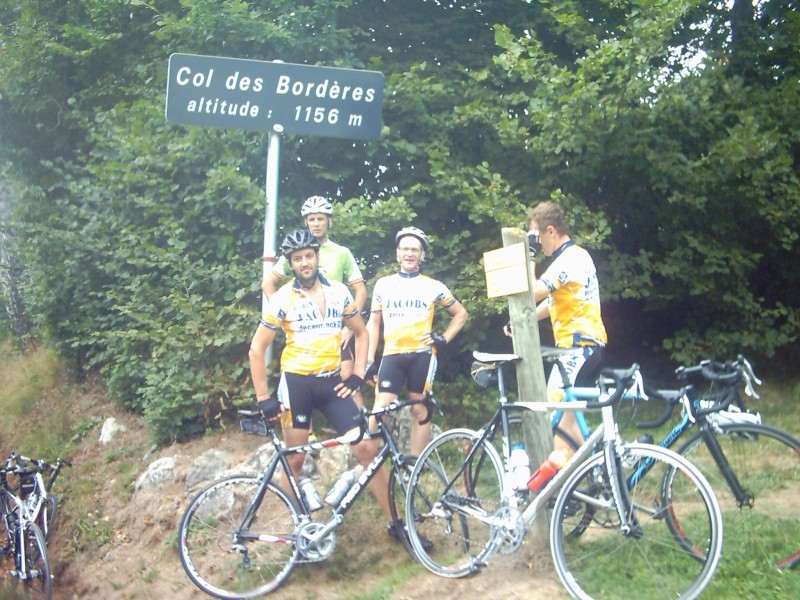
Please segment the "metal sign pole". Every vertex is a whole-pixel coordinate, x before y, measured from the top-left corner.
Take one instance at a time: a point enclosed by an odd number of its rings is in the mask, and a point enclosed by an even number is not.
[[[265,189],[266,199],[264,230],[263,270],[262,280],[266,278],[276,261],[277,200],[278,196],[280,134],[283,130],[283,126],[275,125],[269,134]],[[262,293],[262,317],[265,315],[268,301],[266,295]],[[267,366],[272,358],[272,348],[271,344],[266,353],[266,360]]]

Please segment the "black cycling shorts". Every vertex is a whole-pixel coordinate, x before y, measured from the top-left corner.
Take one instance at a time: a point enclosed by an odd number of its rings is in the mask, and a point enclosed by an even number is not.
[[[433,382],[437,364],[436,355],[430,352],[410,353],[384,356],[381,361],[378,372],[378,381],[376,392],[381,393],[387,392],[399,396],[406,386],[408,393],[422,394],[429,390]]]
[[[341,382],[341,378],[337,375],[322,377],[289,373],[282,373],[278,393],[278,397],[287,409],[281,420],[283,427],[310,430],[311,416],[313,409],[321,410],[339,436],[360,425],[361,411],[352,398],[340,398],[333,388]]]

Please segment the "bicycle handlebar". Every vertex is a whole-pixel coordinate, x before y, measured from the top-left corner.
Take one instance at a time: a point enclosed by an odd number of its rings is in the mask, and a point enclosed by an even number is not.
[[[387,405],[375,410],[371,411],[362,410],[363,417],[359,424],[359,433],[358,437],[351,441],[346,442],[352,445],[359,443],[364,437],[369,429],[368,418],[374,416],[379,416],[394,412],[402,408],[416,404],[424,403],[426,407],[426,416],[418,423],[422,425],[429,423],[433,417],[434,409],[438,409],[438,402],[429,392],[424,398],[403,400],[395,399]],[[241,409],[237,412],[244,417],[254,418],[266,427],[262,434],[266,435],[274,431],[275,425],[275,421],[270,421],[266,420],[260,410],[243,410]],[[248,429],[242,429],[249,433],[255,432]]]
[[[612,404],[621,398],[625,391],[635,383],[639,377],[639,365],[635,363],[627,369],[611,369],[607,368],[602,370],[598,381],[601,392],[601,397],[607,395],[604,399],[596,401],[587,401],[586,404],[587,409],[594,409],[606,407]],[[609,387],[613,387],[614,390],[609,396],[608,391]]]
[[[44,483],[45,490],[49,492],[55,481],[63,466],[73,466],[69,460],[59,457],[54,464],[42,459],[36,459],[15,453],[11,452],[2,469],[3,473],[11,473],[23,477],[33,475],[39,473],[44,476],[49,470],[49,475]]]
[[[749,368],[749,364],[743,356],[739,355],[736,360],[732,361],[721,362],[712,360],[705,360],[697,365],[689,367],[680,367],[676,370],[676,374],[679,380],[688,381],[690,375],[699,374],[706,380],[728,386],[734,385],[740,381],[744,375],[745,363]]]
[[[645,392],[650,399],[656,399],[662,401],[665,406],[664,411],[661,416],[652,421],[642,421],[637,423],[637,427],[642,429],[657,428],[666,423],[671,417],[674,411],[675,405],[679,403],[680,399],[684,395],[686,388],[673,392],[667,392],[659,390],[653,390],[645,385]]]
[[[677,391],[652,390],[645,388],[647,395],[662,401],[665,405],[664,411],[661,416],[652,421],[643,421],[636,424],[638,428],[658,428],[668,421],[674,410],[675,405],[681,402],[684,397],[694,392],[696,386],[689,381],[690,376],[699,374],[704,380],[722,385],[724,389],[712,395],[706,395],[699,399],[709,402],[709,406],[700,406],[693,404],[688,408],[694,416],[703,416],[724,410],[738,397],[736,386],[744,378],[747,382],[749,394],[755,395],[751,382],[760,383],[753,372],[750,363],[740,354],[735,360],[723,362],[711,360],[705,360],[696,365],[688,367],[683,366],[676,369],[676,374],[679,380],[685,381],[689,384]]]

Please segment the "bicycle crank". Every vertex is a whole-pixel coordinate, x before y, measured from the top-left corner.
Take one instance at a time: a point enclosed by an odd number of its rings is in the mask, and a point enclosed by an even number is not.
[[[515,552],[521,545],[526,533],[526,527],[521,514],[518,510],[509,506],[504,506],[497,511],[492,515],[490,534],[494,545],[499,553],[505,555]]]
[[[317,540],[318,533],[324,529],[324,525],[314,522],[308,522],[300,525],[296,531],[296,544],[299,551],[305,559],[315,562],[327,559],[332,553],[336,545],[335,533],[331,531]]]

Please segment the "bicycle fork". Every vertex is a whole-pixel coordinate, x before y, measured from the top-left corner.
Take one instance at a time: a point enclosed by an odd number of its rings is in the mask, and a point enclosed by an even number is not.
[[[616,434],[616,427],[611,412],[603,410],[604,430],[611,433],[605,433],[603,443],[603,453],[606,472],[609,476],[609,483],[612,495],[620,521],[620,530],[624,536],[639,539],[643,536],[643,530],[635,513],[621,462],[621,454],[624,450],[622,443]]]
[[[708,448],[709,452],[735,497],[739,508],[752,508],[754,504],[754,499],[752,494],[748,491],[744,489],[733,471],[727,459],[715,434],[707,422],[699,423],[699,428],[704,442]]]

